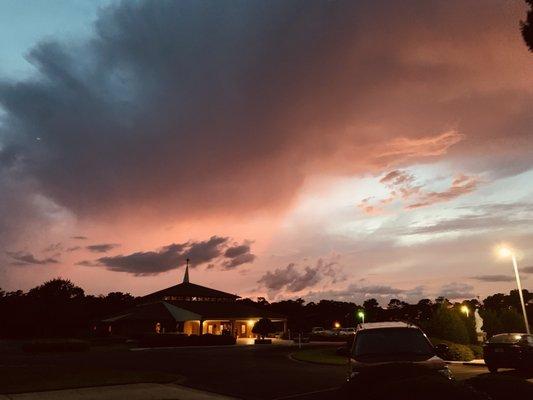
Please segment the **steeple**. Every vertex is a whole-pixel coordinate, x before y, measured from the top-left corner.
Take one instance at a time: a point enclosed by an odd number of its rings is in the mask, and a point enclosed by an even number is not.
[[[189,258],[187,258],[186,261],[186,268],[183,279],[183,283],[189,283]]]

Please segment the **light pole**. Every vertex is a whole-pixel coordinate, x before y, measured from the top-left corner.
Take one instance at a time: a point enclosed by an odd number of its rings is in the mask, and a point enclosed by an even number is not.
[[[518,290],[520,300],[527,334],[530,334],[530,330],[527,316],[525,304],[523,296],[521,283],[519,275],[517,262],[515,254],[513,250],[508,247],[503,246],[499,248],[499,253],[500,257],[504,258],[511,257],[512,262],[514,269]]]
[[[360,319],[361,319],[363,324],[364,324],[365,315],[363,311],[359,311],[357,314]]]

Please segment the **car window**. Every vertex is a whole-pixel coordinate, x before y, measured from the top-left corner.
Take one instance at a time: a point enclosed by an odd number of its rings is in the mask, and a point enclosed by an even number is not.
[[[488,343],[503,344],[510,344],[517,343],[522,337],[522,335],[518,334],[502,334],[500,335],[496,335],[489,339]]]
[[[398,354],[431,355],[435,353],[429,342],[420,330],[411,328],[387,328],[385,329],[374,329],[363,331],[357,333],[353,351],[354,356],[358,357],[375,355]]]

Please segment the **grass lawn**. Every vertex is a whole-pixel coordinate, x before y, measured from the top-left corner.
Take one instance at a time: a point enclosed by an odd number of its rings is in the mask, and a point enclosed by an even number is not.
[[[347,357],[337,355],[336,352],[337,347],[332,347],[321,348],[307,349],[303,349],[296,352],[291,355],[294,359],[298,360],[303,361],[321,364],[334,365],[347,365]]]
[[[115,370],[103,367],[99,368],[76,365],[71,368],[56,366],[22,365],[9,367],[0,366],[0,393],[17,393],[87,387],[109,385],[152,382],[163,383],[174,382],[181,379],[180,376],[152,371],[120,370]]]

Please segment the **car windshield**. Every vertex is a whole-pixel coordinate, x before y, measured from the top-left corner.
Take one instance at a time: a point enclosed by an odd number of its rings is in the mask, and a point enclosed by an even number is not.
[[[523,335],[519,334],[503,334],[499,335],[496,335],[489,339],[488,343],[499,344],[511,344],[516,343],[520,341]]]
[[[411,328],[385,328],[381,329],[373,329],[359,332],[356,337],[356,341],[353,351],[355,357],[401,354],[422,355],[433,355],[434,351],[429,342],[420,330]]]

